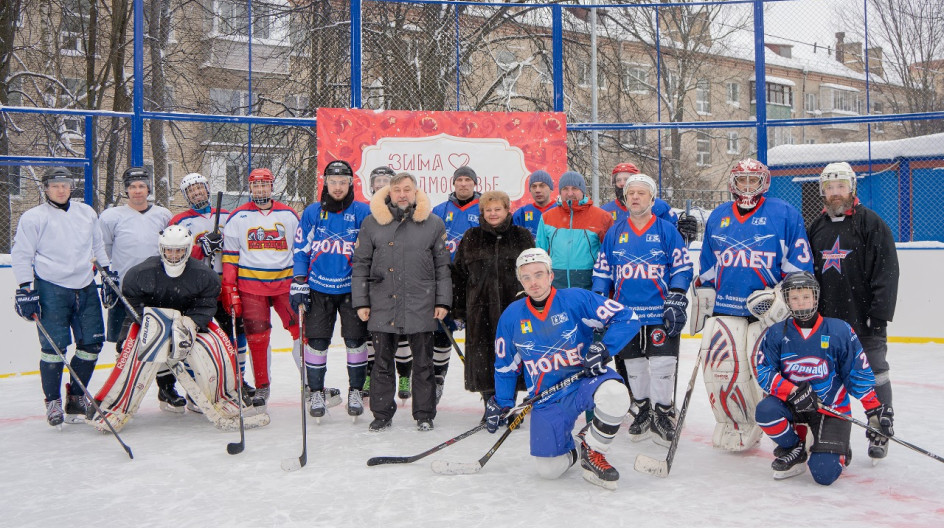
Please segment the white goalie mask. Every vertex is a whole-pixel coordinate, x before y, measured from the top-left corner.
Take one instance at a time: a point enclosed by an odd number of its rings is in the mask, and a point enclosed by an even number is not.
[[[193,241],[193,237],[189,230],[179,225],[172,225],[164,229],[159,236],[159,250],[165,273],[169,276],[173,278],[180,276],[184,270],[192,250]]]

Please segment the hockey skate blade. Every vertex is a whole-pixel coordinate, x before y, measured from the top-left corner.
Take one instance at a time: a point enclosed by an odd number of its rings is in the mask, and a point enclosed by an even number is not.
[[[482,468],[481,464],[477,462],[468,463],[460,462],[454,462],[437,460],[432,462],[431,467],[434,472],[441,475],[451,475],[474,474],[479,472]]]
[[[787,470],[783,471],[773,471],[773,478],[776,480],[782,480],[790,478],[801,474],[806,471],[806,464],[800,463]]]
[[[600,478],[591,471],[583,469],[582,474],[584,480],[592,484],[608,490],[616,490],[618,486],[618,481],[606,481]]]
[[[162,401],[158,403],[160,410],[170,413],[177,414],[184,414],[186,409],[185,406],[176,407],[166,402]]]
[[[631,442],[637,443],[649,439],[651,435],[651,431],[646,431],[645,433],[637,435],[629,434]]]
[[[658,477],[665,478],[669,475],[669,468],[666,461],[653,458],[643,454],[638,454],[635,460],[634,467],[635,470],[642,473],[647,473]]]
[[[287,472],[290,472],[300,470],[303,466],[299,458],[297,456],[292,458],[286,458],[281,461],[281,469]]]

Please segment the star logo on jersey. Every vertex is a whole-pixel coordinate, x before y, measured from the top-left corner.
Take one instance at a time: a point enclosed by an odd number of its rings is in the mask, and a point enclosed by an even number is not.
[[[624,232],[625,233],[621,233],[619,237],[619,243],[627,243],[628,241],[628,233]]]
[[[728,227],[730,224],[730,217],[725,217],[721,220],[720,227],[723,228]]]
[[[522,334],[532,333],[532,328],[531,321],[526,319],[525,320],[521,320],[520,325]]]
[[[525,211],[524,217],[525,221],[533,221],[533,212],[531,211],[527,211],[526,213]]]
[[[833,246],[830,250],[825,250],[821,251],[822,257],[824,261],[822,271],[824,273],[831,268],[842,274],[841,266],[842,260],[853,250],[844,250],[840,248],[839,236],[838,235]]]

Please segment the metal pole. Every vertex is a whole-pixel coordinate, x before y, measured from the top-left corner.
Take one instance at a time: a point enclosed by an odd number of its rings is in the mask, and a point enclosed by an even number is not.
[[[252,23],[252,8],[251,6],[252,0],[247,0],[248,36],[248,70],[247,74],[248,88],[248,100],[247,115],[252,116],[253,95],[252,90],[252,42],[253,38]],[[252,124],[249,122],[247,130],[247,187],[248,185],[248,174],[251,173],[253,167],[252,158]]]
[[[563,40],[562,17],[562,9],[560,5],[554,5],[551,7],[552,13],[552,38],[553,90],[553,106],[555,112],[564,112],[563,78]]]
[[[95,118],[92,116],[85,116],[85,153],[86,163],[84,169],[84,202],[97,211],[98,211],[95,193],[95,176],[96,172],[94,163],[96,138],[95,129]]]
[[[768,146],[767,135],[766,90],[765,83],[765,71],[766,67],[765,60],[764,31],[764,0],[754,0],[754,41],[755,63],[755,93],[757,158],[761,163],[767,164],[767,150]]]
[[[142,115],[143,107],[143,35],[144,25],[143,0],[133,0],[134,15],[133,20],[133,90],[131,128],[131,143],[130,162],[131,166],[143,166],[143,119]]]
[[[597,23],[596,8],[591,6],[589,15],[590,17],[590,31],[591,55],[590,74],[592,79],[591,84],[591,120],[594,124],[598,122],[598,87],[597,52]],[[595,129],[592,131],[591,144],[591,162],[592,182],[591,195],[592,199],[595,203],[599,203],[599,131]],[[597,0],[592,0],[591,5],[595,6]]]
[[[362,104],[362,23],[361,13],[362,9],[361,0],[350,0],[351,29],[351,108],[361,108]]]

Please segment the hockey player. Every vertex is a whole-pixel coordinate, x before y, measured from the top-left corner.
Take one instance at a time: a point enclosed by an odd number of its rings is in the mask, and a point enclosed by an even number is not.
[[[170,225],[179,225],[188,229],[194,235],[194,244],[191,256],[204,262],[221,276],[223,268],[221,254],[223,246],[223,237],[222,230],[230,212],[225,209],[218,210],[211,206],[209,182],[204,176],[198,173],[189,173],[181,179],[179,188],[191,208],[176,215],[170,221]],[[236,349],[241,374],[244,375],[247,344],[241,316],[236,321],[236,342],[232,344]],[[232,339],[233,333],[231,314],[226,311],[221,300],[217,304],[217,311],[214,318],[226,335]],[[256,390],[242,378],[243,392],[253,397]],[[195,404],[191,404],[190,409],[199,411]],[[219,217],[219,226],[215,225]]]
[[[122,181],[127,199],[126,205],[113,207],[102,212],[99,221],[105,249],[120,285],[129,269],[150,257],[158,255],[158,235],[168,224],[172,217],[171,212],[164,207],[150,203],[148,198],[152,191],[150,176],[145,167],[130,167],[123,174]],[[117,299],[110,288],[103,284],[101,292],[104,307],[108,309],[105,340],[116,343],[116,355],[120,354],[122,346],[119,337],[126,318],[125,307]],[[161,410],[183,414],[186,400],[176,392],[174,376],[168,368],[157,374],[158,395]]]
[[[774,478],[783,479],[803,472],[802,462],[807,461],[814,480],[821,485],[829,485],[839,477],[844,466],[849,464],[851,455],[849,444],[851,423],[816,411],[822,404],[845,414],[850,414],[849,394],[859,399],[865,408],[871,426],[886,436],[868,431],[869,439],[893,437],[893,411],[875,395],[873,374],[856,333],[842,320],[821,316],[817,310],[820,287],[812,273],[801,272],[788,275],[780,285],[791,317],[769,328],[761,342],[762,362],[757,366],[758,382],[768,394],[756,407],[756,420],[777,445],[773,464]],[[813,445],[806,446],[806,427],[799,424],[806,424],[812,431]]]
[[[309,206],[304,210],[294,240],[294,281],[291,287],[291,302],[295,314],[300,306],[306,306],[304,361],[310,393],[309,413],[318,420],[326,413],[326,400],[324,383],[328,350],[338,315],[341,320],[341,333],[346,347],[349,384],[347,403],[347,414],[356,417],[363,413],[362,390],[366,375],[367,357],[366,341],[368,336],[366,323],[358,318],[356,311],[351,305],[351,278],[353,250],[362,222],[371,213],[368,205],[354,200],[353,170],[347,162],[339,160],[329,163],[325,168],[320,202]]]
[[[821,286],[821,312],[824,316],[839,318],[849,323],[858,335],[876,379],[874,391],[891,412],[892,394],[887,358],[887,323],[893,319],[896,306],[899,276],[899,267],[894,239],[890,228],[877,214],[860,203],[856,193],[856,176],[849,163],[841,162],[827,165],[821,174],[820,181],[825,208],[807,230],[812,247],[816,274]],[[878,437],[870,439],[868,454],[874,461],[887,455],[887,438]]]
[[[97,217],[93,209],[84,203],[69,201],[75,185],[72,175],[64,166],[46,169],[41,178],[46,202],[26,211],[18,222],[11,255],[13,271],[18,287],[15,293],[16,313],[32,323],[35,316],[50,334],[62,354],[75,337],[75,352],[69,366],[70,376],[88,386],[105,338],[101,307],[90,261],[93,256],[104,266],[110,264],[103,244]],[[61,396],[62,359],[40,333],[39,337],[41,349],[39,369],[45,400],[47,422],[52,426],[59,426],[65,419],[70,423],[83,423],[88,405],[79,383],[67,383],[67,399],[64,418]]]
[[[536,236],[542,214],[557,206],[557,202],[551,200],[554,187],[554,183],[549,173],[543,170],[536,170],[528,177],[529,190],[533,203],[524,205],[516,210],[512,217],[512,224],[527,228],[531,232],[532,238]]]
[[[289,293],[293,270],[293,250],[291,238],[298,228],[298,215],[292,208],[272,199],[274,180],[272,172],[265,167],[252,170],[248,178],[250,201],[236,208],[227,218],[224,234],[222,301],[226,311],[242,318],[252,360],[257,399],[267,404],[269,396],[269,348],[271,310],[274,309],[282,321],[283,327],[291,333],[293,340],[299,339],[297,315],[292,311]]]
[[[454,260],[457,249],[465,232],[469,229],[479,225],[480,212],[479,201],[480,193],[475,190],[478,180],[476,172],[470,167],[463,166],[454,171],[452,179],[454,191],[446,201],[434,207],[431,213],[443,219],[447,232],[447,244],[450,254],[450,260]],[[438,327],[434,334],[434,349],[433,360],[436,383],[436,403],[441,399],[451,356],[451,343],[446,333]],[[452,331],[461,330],[451,317],[447,317],[443,322]]]
[[[787,274],[798,271],[812,271],[812,258],[802,218],[794,207],[776,198],[763,196],[770,186],[770,173],[765,165],[753,159],[743,159],[733,167],[729,176],[729,187],[734,199],[717,207],[707,219],[700,259],[700,286],[697,290],[697,301],[693,303],[692,334],[704,329],[701,348],[704,355],[704,379],[717,423],[713,435],[713,446],[727,450],[741,451],[751,448],[759,439],[761,432],[754,419],[754,408],[762,396],[754,377],[759,338],[764,328],[786,318],[786,309],[775,285]]]
[[[132,418],[157,371],[170,368],[204,415],[219,429],[230,430],[238,426],[239,403],[237,398],[239,378],[234,349],[230,340],[213,321],[221,286],[219,275],[198,260],[190,258],[194,237],[183,226],[171,225],[159,234],[159,256],[151,257],[127,271],[121,286],[123,294],[136,313],[142,315],[142,324],[131,324],[129,317],[122,331],[123,348],[115,367],[96,398],[100,401],[104,416],[97,417],[93,423],[99,430],[106,430],[105,419],[118,431]],[[257,413],[246,420],[247,428],[268,424],[268,415]]]
[[[671,223],[654,215],[652,211],[656,189],[655,180],[642,173],[629,175],[622,191],[630,216],[618,221],[605,235],[594,270],[592,291],[614,299],[635,312],[643,325],[639,334],[616,359],[616,367],[628,384],[637,409],[636,417],[628,429],[634,442],[650,437],[650,430],[656,434],[655,442],[667,446],[671,443],[675,433],[673,402],[681,332],[686,322],[687,290],[692,280],[693,266],[682,237]]]
[[[614,223],[626,218],[630,214],[624,194],[624,187],[629,177],[640,172],[638,168],[632,163],[619,163],[613,169],[611,175],[611,182],[614,188],[615,199],[601,206],[602,209],[610,213]],[[675,228],[679,219],[668,203],[655,196],[652,207],[652,214],[670,222]],[[688,238],[693,239],[694,234]],[[686,228],[691,224],[686,224]]]
[[[514,404],[516,382],[522,370],[529,395],[533,396],[584,369],[588,376],[551,395],[549,400],[534,405],[530,427],[530,453],[535,458],[538,474],[547,479],[556,479],[579,459],[585,480],[608,489],[616,489],[619,473],[604,457],[630,405],[629,396],[617,373],[605,365],[611,356],[624,349],[640,329],[639,321],[632,310],[611,299],[607,299],[585,290],[573,288],[559,290],[553,287],[552,260],[543,249],[533,248],[522,252],[516,260],[517,276],[528,298],[515,301],[501,315],[496,332],[495,355],[495,394],[486,405],[486,426],[491,434],[497,430],[503,417]],[[577,416],[588,410],[593,410],[593,419],[578,434],[579,456],[572,435]],[[595,331],[605,331],[601,342],[592,342]]]

